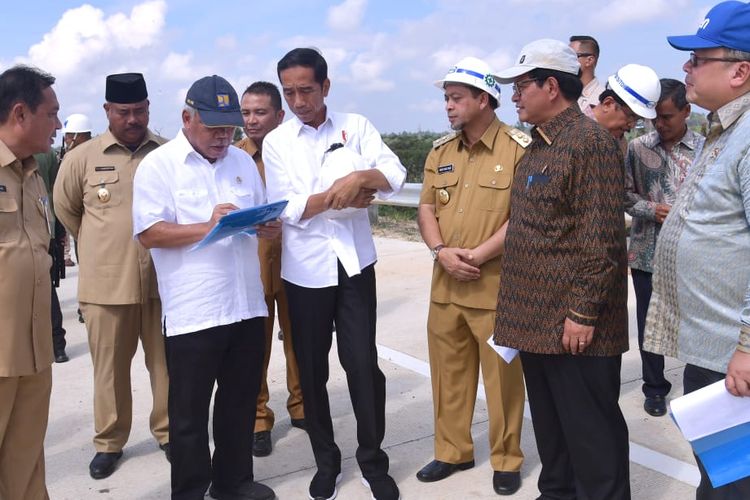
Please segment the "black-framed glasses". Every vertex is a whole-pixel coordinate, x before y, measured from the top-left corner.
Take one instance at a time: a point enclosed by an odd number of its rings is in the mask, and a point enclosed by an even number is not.
[[[512,88],[513,95],[518,95],[520,96],[524,89],[528,87],[532,82],[536,82],[539,80],[536,78],[530,78],[513,83]]]
[[[590,57],[595,55],[592,53],[576,53],[577,57],[577,58],[586,57]]]
[[[746,61],[745,59],[733,58],[711,57],[698,56],[693,52],[691,52],[689,58],[689,62],[692,67],[696,67],[702,62],[710,61],[731,62],[742,62]]]

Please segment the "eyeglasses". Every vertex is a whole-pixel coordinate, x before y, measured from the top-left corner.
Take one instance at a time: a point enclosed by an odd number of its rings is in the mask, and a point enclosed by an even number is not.
[[[595,55],[592,53],[576,53],[576,54],[578,58],[585,57],[590,57]]]
[[[528,87],[532,82],[536,82],[539,80],[536,78],[530,78],[528,79],[522,80],[514,83],[512,86],[513,95],[518,95],[520,96],[524,89]]]
[[[697,67],[703,61],[710,61],[733,62],[742,62],[746,61],[745,59],[733,58],[707,57],[699,56],[692,52],[690,52],[689,62],[692,67]]]

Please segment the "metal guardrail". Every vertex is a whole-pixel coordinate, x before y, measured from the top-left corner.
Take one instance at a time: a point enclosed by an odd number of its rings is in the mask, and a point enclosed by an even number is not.
[[[383,205],[418,208],[419,202],[419,198],[422,187],[422,183],[405,183],[399,193],[386,200],[375,199],[373,203],[379,205]]]

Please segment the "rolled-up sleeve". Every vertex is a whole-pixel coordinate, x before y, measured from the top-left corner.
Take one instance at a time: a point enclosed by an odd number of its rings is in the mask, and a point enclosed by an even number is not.
[[[378,198],[385,200],[398,193],[402,188],[406,178],[406,170],[395,153],[384,143],[380,134],[371,122],[363,117],[360,129],[360,154],[379,171],[383,174],[391,188],[389,191],[377,191]]]
[[[175,206],[169,185],[161,176],[156,164],[147,156],[140,164],[134,177],[133,196],[133,236],[136,240],[140,234],[161,221],[176,222]]]

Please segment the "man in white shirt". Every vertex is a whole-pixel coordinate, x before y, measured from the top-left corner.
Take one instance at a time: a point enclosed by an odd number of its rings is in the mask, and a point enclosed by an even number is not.
[[[595,75],[595,70],[598,63],[600,52],[599,44],[595,38],[587,35],[575,35],[570,37],[569,41],[569,45],[576,53],[581,69],[580,78],[584,86],[581,95],[578,99],[578,103],[581,110],[588,117],[593,118],[592,108],[600,102],[599,97],[605,89],[605,85],[601,83]]]
[[[162,319],[170,379],[169,394],[172,500],[203,499],[207,488],[212,499],[275,499],[274,491],[252,479],[252,435],[247,432],[248,421],[252,427],[255,417],[255,404],[260,387],[265,345],[264,322],[267,313],[260,276],[256,237],[245,234],[232,236],[198,249],[193,248],[225,214],[239,208],[249,208],[265,202],[263,184],[251,157],[231,144],[235,128],[243,124],[237,94],[226,80],[215,75],[197,80],[188,91],[182,116],[183,127],[175,139],[143,158],[134,180],[133,234],[152,253],[163,307]],[[215,382],[218,386],[214,404],[213,423],[215,449],[212,457],[208,445],[208,413]],[[274,238],[280,233],[280,222],[256,226],[258,237]]]
[[[341,469],[341,453],[334,440],[326,383],[328,378],[328,355],[332,341],[332,327],[335,320],[340,361],[346,373],[357,426],[358,448],[356,454],[364,481],[376,500],[396,500],[399,496],[398,488],[388,473],[388,457],[380,446],[385,432],[385,377],[377,365],[376,332],[376,291],[374,266],[376,254],[366,209],[376,192],[382,198],[401,190],[406,173],[398,158],[383,142],[378,132],[368,120],[360,115],[328,112],[325,102],[330,86],[325,59],[315,49],[297,48],[286,54],[278,63],[277,70],[286,102],[295,116],[268,134],[264,141],[263,151],[269,200],[287,199],[289,203],[282,216],[283,226],[282,274],[289,302],[294,348],[300,372],[305,409],[306,425],[318,469],[310,485],[310,499],[334,499]],[[341,176],[328,187],[324,181],[328,164],[323,162],[338,148],[358,158],[365,167]]]

